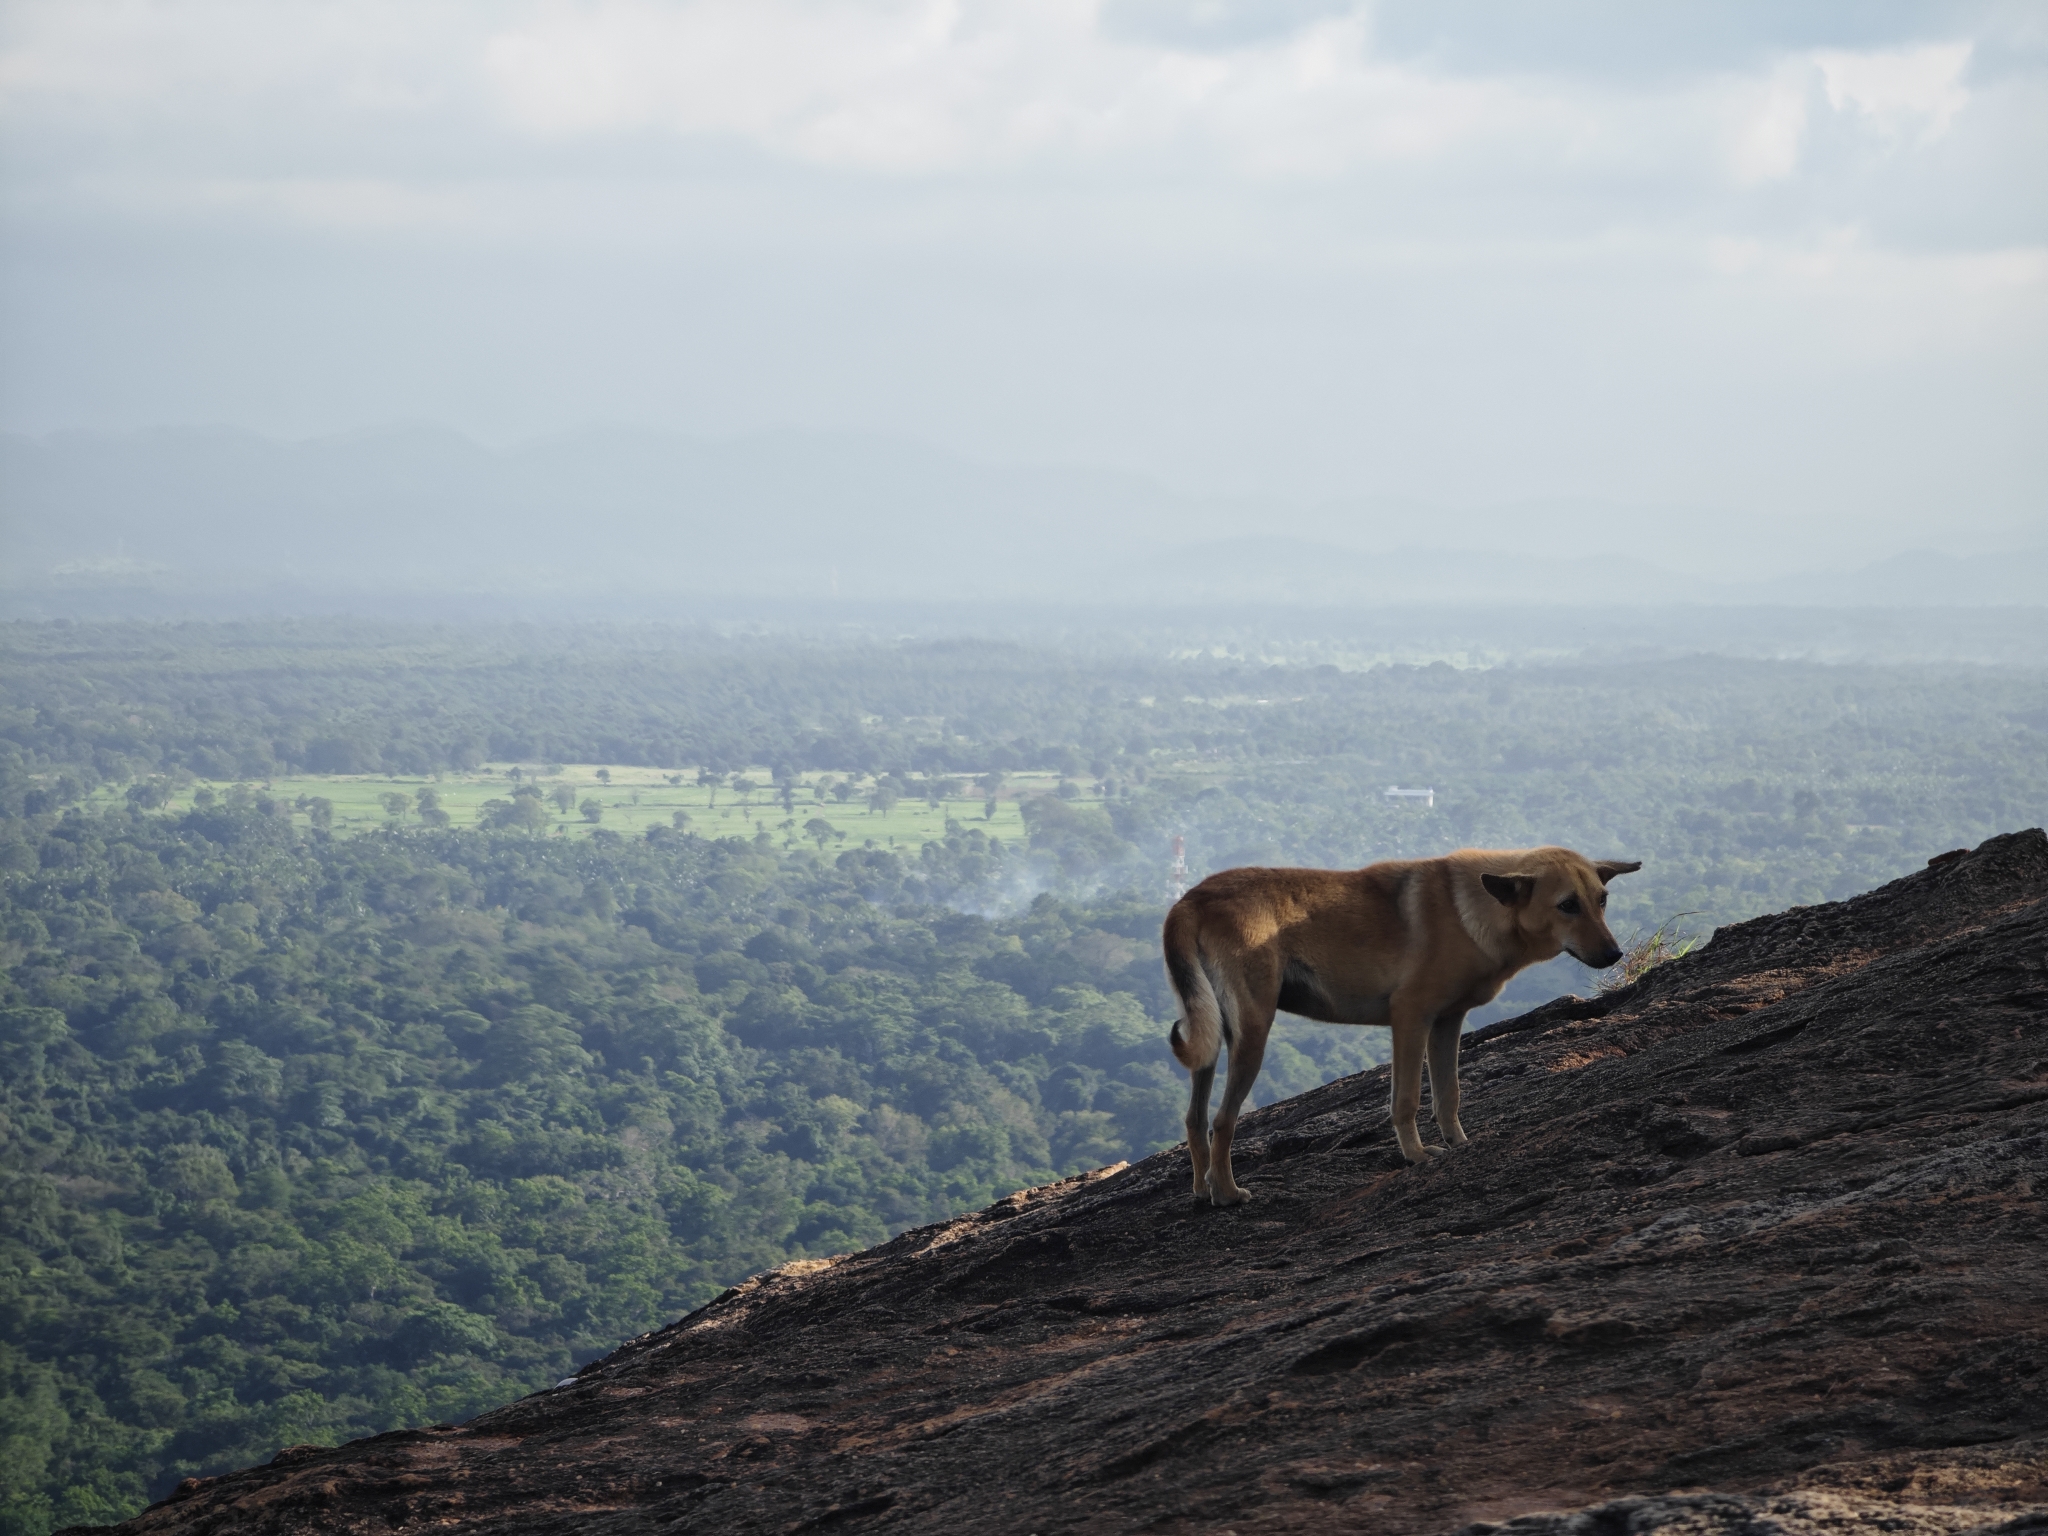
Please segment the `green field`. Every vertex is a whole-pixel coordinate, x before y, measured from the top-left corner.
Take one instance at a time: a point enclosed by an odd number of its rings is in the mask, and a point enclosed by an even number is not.
[[[902,798],[886,814],[868,805],[873,779],[848,774],[806,773],[794,784],[794,810],[785,810],[767,768],[746,769],[734,776],[760,786],[748,792],[698,786],[694,769],[676,775],[650,768],[571,764],[552,772],[531,765],[486,764],[473,771],[420,776],[354,775],[282,775],[246,786],[280,804],[300,826],[311,823],[308,802],[321,797],[333,804],[332,830],[343,835],[392,825],[423,825],[416,795],[430,788],[456,828],[477,825],[486,802],[507,799],[524,783],[540,786],[555,837],[587,837],[600,828],[632,837],[656,826],[673,827],[677,811],[687,816],[686,830],[707,837],[768,835],[781,845],[813,840],[805,824],[822,819],[834,829],[829,850],[869,846],[914,849],[944,835],[948,818],[1007,840],[1023,836],[1020,800],[1056,791],[1061,777],[1051,772],[1007,774],[991,818],[980,790],[935,804],[923,799]],[[197,780],[172,791],[166,808],[188,810],[203,792],[225,798],[230,784]],[[412,808],[395,817],[386,809],[385,796],[404,794]],[[123,789],[110,785],[91,798],[104,804],[120,801]],[[563,813],[552,798],[557,785],[568,789],[574,804]],[[591,822],[580,808],[591,798],[599,802],[600,820]],[[849,782],[852,792],[841,802],[825,786]]]

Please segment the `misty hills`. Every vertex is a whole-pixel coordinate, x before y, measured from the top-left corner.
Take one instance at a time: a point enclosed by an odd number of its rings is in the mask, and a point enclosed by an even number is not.
[[[1183,1147],[1027,1192],[857,1254],[782,1266],[538,1393],[470,1421],[281,1451],[269,1465],[187,1483],[121,1528],[136,1536],[448,1529],[508,1533],[1366,1530],[1416,1536],[1894,1532],[1910,1536],[2021,1536],[2048,1521],[2048,1280],[2036,1244],[2048,1181],[2048,839],[2038,830],[1997,837],[1863,896],[1724,926],[1707,946],[1598,999],[1565,998],[1467,1037],[1468,1146],[1410,1169],[1392,1144],[1384,1069],[1340,1080],[1246,1116],[1236,1152],[1252,1201],[1225,1211],[1191,1202]]]
[[[978,589],[1012,591],[1051,580],[1094,529],[1115,521],[1139,537],[1168,518],[1168,498],[1136,482],[1053,471],[987,472],[937,453],[860,440],[765,437],[716,442],[607,430],[495,451],[443,430],[405,429],[292,444],[229,431],[165,431],[118,438],[65,433],[38,443],[15,437],[0,447],[7,544],[21,567],[75,580],[205,572],[235,583],[267,578],[331,585],[366,583],[427,588],[831,592],[835,587],[899,597],[950,578]]]
[[[592,430],[498,450],[438,428],[400,428],[291,443],[222,428],[0,437],[0,551],[8,596],[98,597],[101,612],[211,593],[285,591],[314,607],[353,592],[530,594],[603,611],[608,595],[704,595],[815,599],[1372,607],[1437,602],[1909,604],[2039,604],[2048,590],[2048,549],[1974,558],[1920,551],[1816,575],[1779,569],[1767,525],[1598,506],[1536,505],[1461,512],[1397,502],[1310,507],[1181,494],[1139,477],[1103,470],[985,465],[903,441],[779,433],[716,440],[620,429]],[[1757,578],[1721,584],[1682,572],[1703,539],[1753,541]]]

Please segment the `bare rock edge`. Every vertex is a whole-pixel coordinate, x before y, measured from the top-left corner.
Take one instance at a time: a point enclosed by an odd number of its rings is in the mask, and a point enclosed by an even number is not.
[[[1466,1147],[1409,1170],[1393,1151],[1383,1071],[1352,1077],[1246,1117],[1238,1155],[1253,1201],[1228,1211],[1191,1202],[1184,1149],[1066,1180],[853,1256],[787,1265],[620,1349],[564,1384],[471,1421],[280,1454],[270,1465],[187,1484],[119,1529],[152,1536],[331,1531],[628,1532],[1317,1531],[1619,1536],[1624,1532],[2048,1532],[2048,1256],[2041,1189],[2048,1158],[2048,843],[2039,829],[2000,837],[1856,899],[1743,922],[1627,990],[1551,1004],[1467,1037]]]

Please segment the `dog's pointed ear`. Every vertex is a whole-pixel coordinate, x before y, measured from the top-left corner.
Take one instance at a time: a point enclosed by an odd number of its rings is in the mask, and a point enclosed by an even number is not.
[[[1531,897],[1535,886],[1535,877],[1523,874],[1499,875],[1485,872],[1481,877],[1483,888],[1504,906],[1512,908],[1525,904]]]
[[[1642,866],[1640,861],[1596,861],[1593,866],[1596,874],[1604,886],[1617,876],[1638,871]]]

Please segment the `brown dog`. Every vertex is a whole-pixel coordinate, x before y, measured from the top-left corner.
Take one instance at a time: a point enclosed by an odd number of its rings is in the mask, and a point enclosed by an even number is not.
[[[1493,999],[1516,972],[1566,952],[1595,969],[1613,965],[1622,954],[1604,920],[1607,881],[1641,867],[1639,862],[1590,861],[1567,848],[1547,847],[1521,851],[1462,850],[1437,859],[1381,862],[1355,871],[1241,867],[1209,876],[1180,899],[1167,915],[1163,934],[1166,967],[1183,1012],[1169,1034],[1173,1052],[1193,1076],[1187,1124],[1195,1195],[1225,1206],[1248,1198],[1232,1177],[1229,1151],[1239,1111],[1259,1071],[1276,1010],[1326,1022],[1392,1026],[1392,1122],[1402,1154],[1412,1163],[1442,1149],[1424,1147],[1416,1128],[1425,1047],[1437,1124],[1451,1146],[1467,1141],[1459,1121],[1458,1047],[1466,1012]],[[1227,1043],[1231,1057],[1212,1143],[1204,1124],[1219,1053]]]

